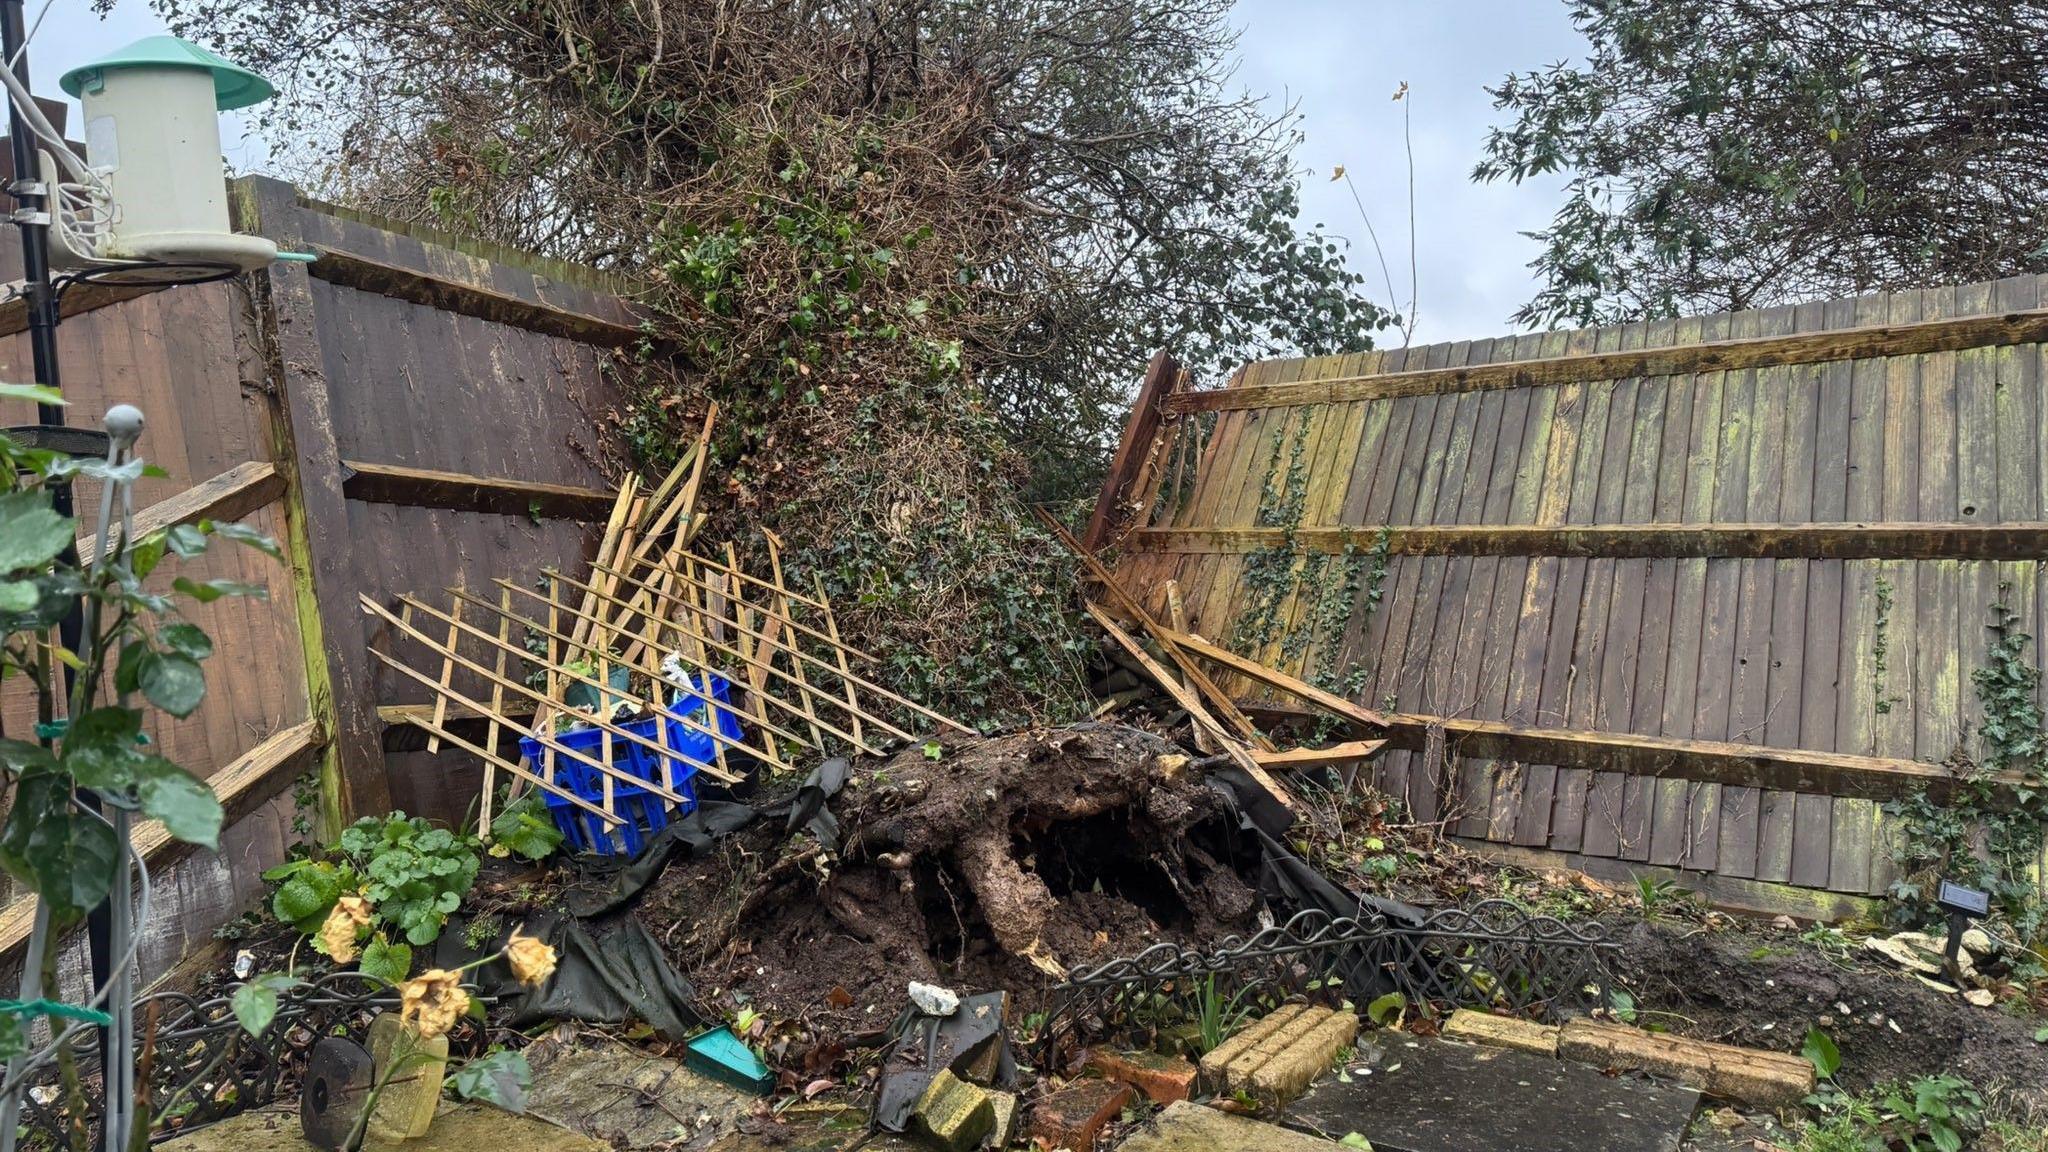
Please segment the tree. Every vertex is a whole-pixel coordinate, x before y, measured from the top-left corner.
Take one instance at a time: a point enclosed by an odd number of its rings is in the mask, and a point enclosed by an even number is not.
[[[626,366],[639,395],[628,428],[642,455],[657,465],[680,443],[670,419],[718,401],[720,468],[733,482],[714,497],[730,531],[765,524],[791,539],[796,567],[824,575],[857,639],[899,655],[905,688],[974,716],[1039,712],[1070,696],[1078,643],[1058,546],[1043,538],[1018,500],[1090,493],[1151,350],[1169,344],[1212,379],[1227,364],[1289,348],[1321,353],[1365,348],[1385,316],[1362,298],[1333,240],[1295,227],[1294,123],[1230,89],[1227,0],[741,0],[686,4],[628,0],[155,0],[173,28],[277,79],[285,93],[262,126],[271,141],[312,140],[291,153],[317,195],[598,266],[624,276],[658,317],[659,351]]]
[[[2048,157],[2048,5],[2022,0],[1936,0],[1908,5],[1872,0],[1568,0],[1574,23],[1592,44],[1586,63],[1509,76],[1489,91],[1509,117],[1489,133],[1474,179],[1519,181],[1539,173],[1569,172],[1565,201],[1539,239],[1542,288],[1512,319],[1530,325],[1609,323],[2048,270],[2048,217],[2039,208]]]

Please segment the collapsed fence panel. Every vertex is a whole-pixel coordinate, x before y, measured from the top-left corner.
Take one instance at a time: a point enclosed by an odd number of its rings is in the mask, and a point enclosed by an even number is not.
[[[1604,328],[1248,365],[1222,390],[1155,390],[1156,436],[1119,454],[1094,544],[1117,547],[1118,581],[1161,613],[1172,581],[1193,633],[1395,716],[1416,731],[1375,764],[1377,782],[1462,838],[1551,855],[1614,859],[1724,878],[1867,895],[1883,893],[1894,876],[1895,819],[1882,810],[1959,750],[1974,755],[1983,718],[1971,674],[1987,664],[1993,606],[2003,600],[2030,635],[2043,617],[2044,463],[2048,461],[2041,280],[2020,279]],[[1460,756],[1455,723],[1440,761],[1420,751],[1432,716],[1532,732],[1514,740],[1489,729]],[[1748,775],[1727,744],[1788,750]],[[1844,756],[1843,771],[1807,772],[1795,751]],[[1264,690],[1236,677],[1226,686],[1256,702]]]

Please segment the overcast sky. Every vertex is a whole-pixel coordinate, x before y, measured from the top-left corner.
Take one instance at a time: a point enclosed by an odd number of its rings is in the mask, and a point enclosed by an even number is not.
[[[1556,179],[1522,185],[1475,185],[1468,179],[1487,127],[1497,117],[1483,88],[1508,72],[1533,69],[1583,54],[1585,44],[1570,25],[1561,0],[1237,0],[1234,19],[1242,29],[1240,84],[1280,107],[1293,100],[1302,114],[1303,222],[1321,222],[1353,242],[1351,257],[1378,303],[1388,303],[1385,281],[1347,186],[1327,179],[1336,164],[1346,166],[1379,238],[1393,276],[1395,303],[1406,305],[1409,291],[1408,169],[1402,138],[1402,105],[1389,99],[1402,81],[1408,82],[1415,172],[1419,343],[1509,332],[1508,317],[1534,290],[1528,264],[1536,245],[1519,234],[1545,226],[1558,201]],[[139,37],[163,31],[145,0],[121,0],[103,23],[84,0],[56,0],[30,48],[36,91],[53,95],[61,72]],[[222,131],[229,160],[239,171],[262,167],[261,145],[241,138],[240,122],[231,118]]]

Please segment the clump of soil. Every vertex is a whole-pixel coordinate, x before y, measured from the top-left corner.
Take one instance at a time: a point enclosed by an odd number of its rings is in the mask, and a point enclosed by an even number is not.
[[[1256,900],[1251,886],[1233,865],[1221,803],[1177,747],[1156,735],[1116,724],[1085,724],[982,739],[948,739],[935,760],[916,746],[885,760],[863,760],[830,806],[841,827],[837,853],[765,819],[724,841],[712,854],[672,864],[635,909],[702,993],[742,998],[772,1020],[799,1021],[811,1041],[873,1032],[897,1015],[910,980],[940,983],[964,992],[1005,989],[1016,995],[1021,1018],[1067,967],[1131,954],[1163,940],[1207,940],[1248,926]]]
[[[1706,931],[1645,922],[1627,935],[1623,958],[1615,967],[1637,996],[1638,1009],[1661,1013],[1643,1021],[1667,1026],[1675,1034],[1781,1051],[1799,1052],[1809,1027],[1818,1027],[1835,1042],[1843,1058],[1836,1080],[1852,1091],[1947,1071],[1982,1085],[2007,1087],[2031,1109],[2048,1109],[2048,1047],[2032,1039],[2041,1021],[2010,1016],[1995,1008],[1976,1008],[1894,969],[1833,956],[1800,944],[1793,935],[1755,930]]]

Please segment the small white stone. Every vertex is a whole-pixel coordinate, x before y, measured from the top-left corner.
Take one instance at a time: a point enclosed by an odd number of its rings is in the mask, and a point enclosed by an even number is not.
[[[960,998],[954,991],[939,986],[913,981],[908,983],[908,994],[914,1006],[923,1014],[939,1017],[949,1017],[957,1011],[960,1005]]]
[[[1997,1000],[1995,994],[1989,990],[1983,989],[1971,989],[1963,993],[1963,997],[1968,1003],[1981,1008],[1988,1008],[1993,1006]]]

